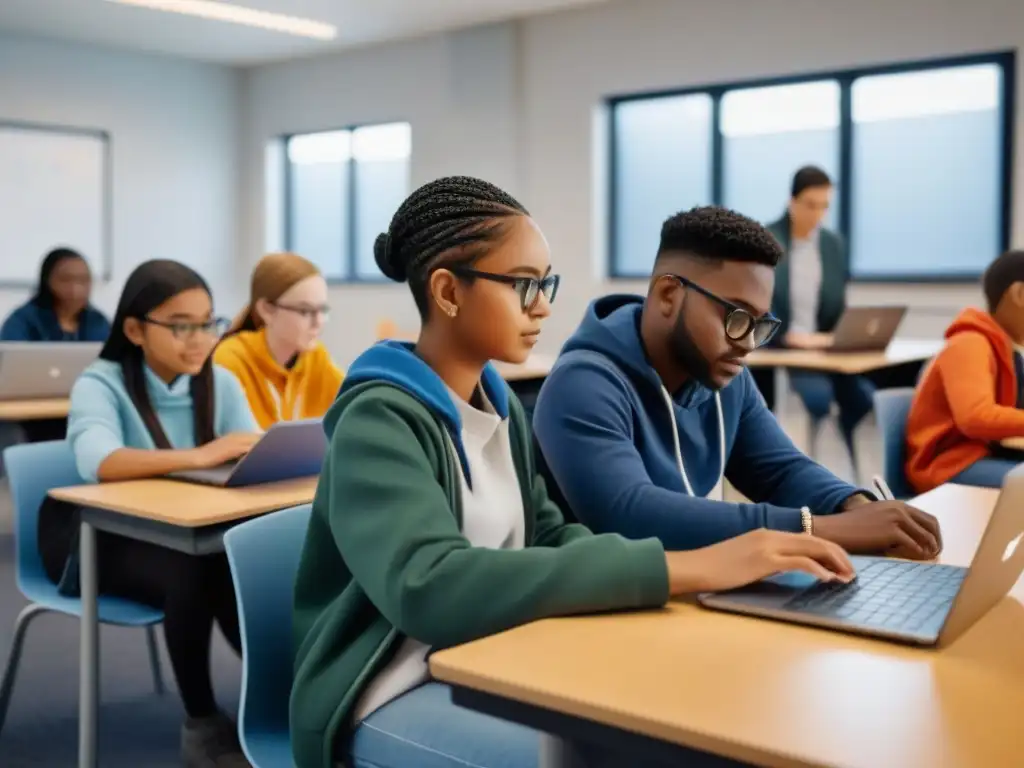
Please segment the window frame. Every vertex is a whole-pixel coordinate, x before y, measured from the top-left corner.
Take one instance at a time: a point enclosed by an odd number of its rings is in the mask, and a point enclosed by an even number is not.
[[[839,84],[840,102],[838,177],[833,181],[842,189],[837,208],[837,230],[849,244],[852,215],[853,189],[856,179],[853,151],[852,87],[857,79],[870,76],[906,73],[975,65],[992,64],[1001,67],[1002,75],[999,155],[1001,160],[998,220],[997,224],[1001,250],[1007,250],[1010,242],[1012,221],[1016,102],[1016,53],[1013,49],[992,52],[827,71],[817,71],[767,78],[742,80],[674,89],[665,89],[608,96],[605,100],[607,122],[606,275],[609,280],[646,279],[649,275],[620,270],[616,247],[619,224],[615,214],[618,206],[616,106],[629,102],[706,93],[712,99],[710,185],[712,197],[710,203],[720,205],[724,197],[724,138],[720,128],[722,98],[728,91],[799,84],[833,79]],[[955,272],[875,274],[855,271],[851,262],[850,281],[856,283],[927,283],[934,284],[975,282],[984,270],[984,264],[973,270]]]
[[[389,283],[388,278],[381,273],[371,276],[359,275],[357,269],[357,222],[359,199],[356,180],[357,161],[351,155],[345,163],[344,175],[349,191],[342,215],[346,217],[348,224],[343,253],[339,253],[343,276],[323,275],[328,285],[350,285],[354,284],[377,285]],[[411,134],[412,126],[411,121],[396,119],[350,124],[293,132],[279,135],[278,139],[281,143],[282,181],[281,203],[283,207],[281,220],[282,224],[282,240],[286,251],[293,251],[294,223],[292,213],[292,163],[289,157],[289,143],[292,138],[331,132],[347,132],[352,136],[356,130],[398,124],[408,125]],[[409,161],[411,174],[411,150]]]

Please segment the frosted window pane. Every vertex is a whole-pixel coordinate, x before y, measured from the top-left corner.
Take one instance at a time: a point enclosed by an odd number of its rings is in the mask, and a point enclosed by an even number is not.
[[[720,126],[723,136],[723,204],[762,222],[774,221],[782,215],[789,199],[792,176],[801,166],[818,165],[834,179],[838,177],[840,88],[837,82],[829,80],[790,85],[736,90],[727,93],[722,97]],[[824,225],[834,228],[837,200],[835,196]]]
[[[353,154],[355,162],[356,186],[358,193],[356,203],[356,276],[365,279],[382,279],[381,274],[374,260],[373,247],[376,236],[387,229],[394,214],[409,192],[411,141],[410,125],[402,123],[356,129],[353,135]]]
[[[679,211],[711,203],[711,98],[705,94],[690,95],[620,103],[614,107],[615,199],[615,238],[612,244],[614,274],[624,276],[649,276],[656,255],[663,221]]]
[[[997,254],[1000,247],[1001,131],[1001,108],[1002,71],[997,65],[981,65],[859,78],[852,87],[854,180],[851,235],[852,266],[854,273],[876,275],[976,274]]]
[[[348,238],[346,215],[349,194],[347,166],[350,151],[351,134],[347,131],[334,131],[293,137],[288,140],[289,179],[288,184],[289,248],[317,264],[326,277],[334,279],[347,277],[345,251]]]

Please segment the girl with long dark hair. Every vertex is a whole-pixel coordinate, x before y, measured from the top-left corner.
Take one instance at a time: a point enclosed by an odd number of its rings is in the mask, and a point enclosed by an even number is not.
[[[210,290],[201,276],[185,265],[165,259],[142,263],[128,278],[115,314],[112,331],[96,362],[89,366],[73,386],[67,436],[82,478],[95,483],[162,476],[180,470],[216,466],[245,454],[256,440],[258,430],[238,381],[228,372],[214,366],[209,358],[224,324],[214,313]],[[248,765],[241,754],[235,725],[215,704],[209,668],[211,634],[215,621],[237,652],[240,646],[234,592],[225,555],[195,556],[101,531],[97,539],[100,593],[131,599],[164,610],[164,636],[187,717],[182,730],[182,763],[189,768]],[[39,546],[47,574],[68,593],[77,590],[76,534],[79,523],[73,509],[49,500],[40,511]]]

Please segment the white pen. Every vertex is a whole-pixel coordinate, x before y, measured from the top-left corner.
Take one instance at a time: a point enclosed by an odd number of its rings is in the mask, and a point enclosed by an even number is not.
[[[891,490],[885,481],[881,476],[875,475],[873,478],[873,483],[881,499],[887,501],[894,501],[896,500]]]

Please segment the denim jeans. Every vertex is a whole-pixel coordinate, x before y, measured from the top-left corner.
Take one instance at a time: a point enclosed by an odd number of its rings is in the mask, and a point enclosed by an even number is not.
[[[812,419],[817,422],[829,414],[832,402],[836,402],[839,408],[839,423],[841,432],[848,449],[853,453],[853,433],[860,422],[873,408],[873,386],[867,378],[858,375],[832,374],[801,370],[790,370],[789,375],[790,386],[797,393]]]
[[[354,768],[540,768],[669,768],[665,766],[610,753],[607,749],[567,745],[529,728],[457,706],[452,703],[448,685],[432,682],[406,693],[372,713],[356,730],[351,743],[349,762]],[[694,752],[693,759],[686,759],[682,768],[732,768],[742,764],[712,755]],[[542,744],[545,758],[541,767]]]
[[[1015,459],[990,457],[981,459],[968,467],[952,478],[950,482],[979,487],[1001,488],[1006,474],[1021,463]]]

